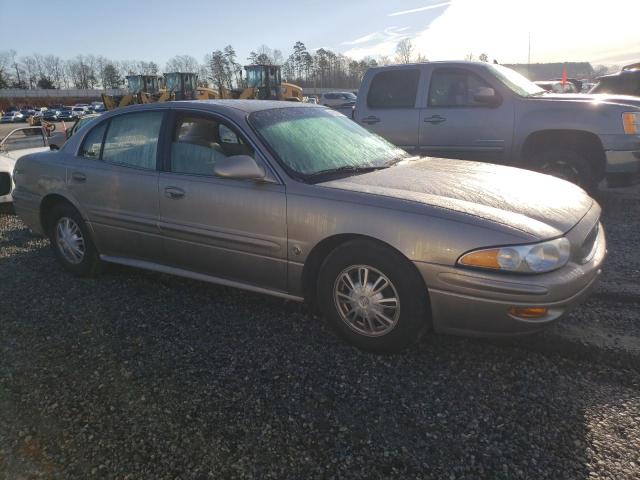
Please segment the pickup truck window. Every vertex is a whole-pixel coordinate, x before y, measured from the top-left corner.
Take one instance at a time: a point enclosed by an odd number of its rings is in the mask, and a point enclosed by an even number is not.
[[[419,69],[400,69],[396,70],[383,71],[375,75],[372,79],[367,98],[367,105],[371,108],[411,108],[415,106],[415,103],[420,73]]]
[[[473,73],[460,69],[437,69],[432,75],[429,90],[428,105],[431,107],[481,107],[487,105],[474,100],[475,95],[483,88],[491,88],[489,84]]]

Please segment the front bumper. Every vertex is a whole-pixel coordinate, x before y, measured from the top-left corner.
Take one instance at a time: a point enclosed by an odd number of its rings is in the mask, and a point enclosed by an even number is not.
[[[441,333],[487,336],[516,335],[536,332],[559,319],[586,298],[596,285],[601,273],[601,267],[606,255],[606,242],[604,230],[600,228],[597,246],[591,259],[583,265],[572,260],[566,266],[556,271],[538,275],[511,275],[416,262],[415,263],[428,286],[434,331]],[[508,311],[514,307],[547,307],[547,312],[542,318],[526,319],[513,316]]]
[[[629,174],[635,174],[640,173],[640,150],[636,151],[609,151],[605,152],[606,156],[606,174],[616,174],[620,173]]]

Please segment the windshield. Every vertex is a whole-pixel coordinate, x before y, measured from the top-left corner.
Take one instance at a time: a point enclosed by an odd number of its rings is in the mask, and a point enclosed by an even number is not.
[[[357,96],[352,93],[342,93],[341,95],[343,99],[352,100],[354,101],[357,100]]]
[[[382,138],[366,130],[340,113],[327,109],[307,107],[264,110],[252,113],[249,117],[250,123],[283,164],[295,173],[305,176],[336,169],[382,167],[409,156],[407,153],[391,144]]]
[[[506,86],[516,94],[525,97],[533,95],[540,95],[546,91],[522,75],[511,69],[500,65],[493,64],[488,66],[493,70],[494,75]]]
[[[260,87],[264,86],[263,72],[263,68],[246,68],[246,74],[247,86],[251,88],[252,87],[257,88],[255,87]]]

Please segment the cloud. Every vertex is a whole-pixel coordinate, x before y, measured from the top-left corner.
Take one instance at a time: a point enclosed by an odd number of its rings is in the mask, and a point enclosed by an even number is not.
[[[406,10],[395,12],[388,14],[389,17],[403,15],[420,12],[434,9],[439,8],[450,5],[452,1],[447,1],[437,4],[424,6],[422,7]]]
[[[372,32],[372,33],[365,35],[354,40],[341,42],[344,45],[355,45],[365,43],[367,43],[374,39],[378,36],[378,32]]]
[[[403,39],[411,37],[410,31],[410,27],[404,26],[400,27],[396,26],[391,26],[386,28],[381,32],[377,32],[374,37],[365,41],[358,42],[356,47],[347,50],[344,54],[350,57],[358,59],[368,56],[376,57],[377,56],[390,56],[394,54],[397,43]],[[373,43],[372,40],[379,40]],[[369,43],[369,45],[364,44]]]

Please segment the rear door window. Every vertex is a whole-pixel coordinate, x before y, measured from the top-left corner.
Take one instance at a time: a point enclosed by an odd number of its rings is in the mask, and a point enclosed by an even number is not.
[[[131,113],[113,117],[110,122],[103,148],[102,159],[107,162],[130,167],[152,170],[156,169],[156,162],[158,139],[163,117],[163,112],[149,112]]]
[[[372,79],[367,97],[367,105],[371,108],[413,108],[415,104],[420,73],[420,69],[400,69],[378,72]]]

